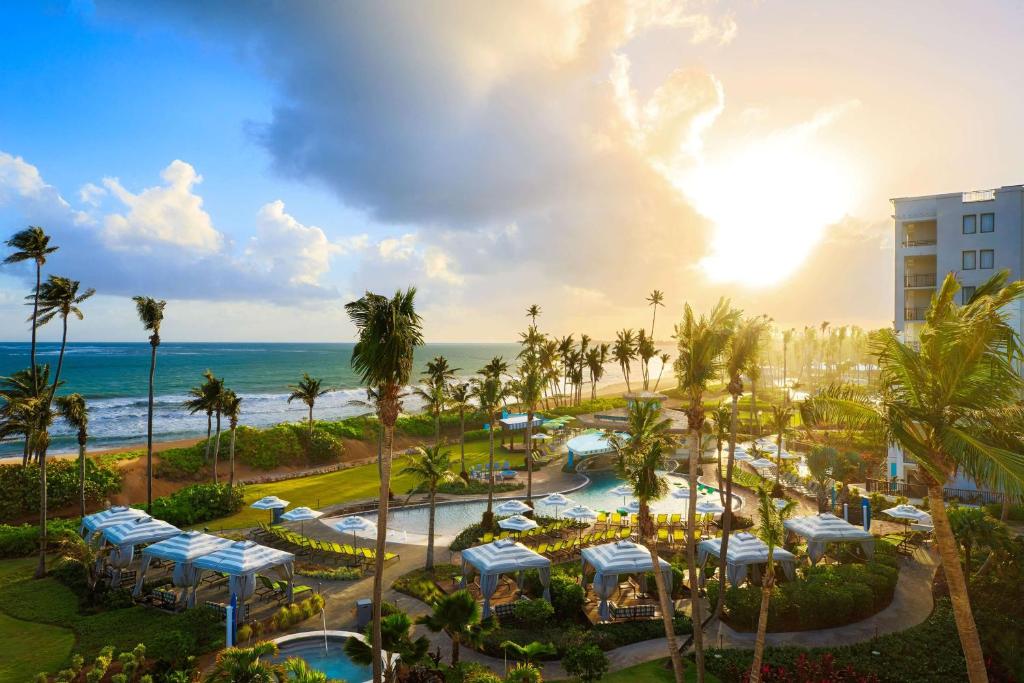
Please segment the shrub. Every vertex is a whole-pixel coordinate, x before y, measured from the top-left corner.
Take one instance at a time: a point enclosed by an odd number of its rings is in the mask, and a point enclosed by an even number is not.
[[[431,605],[444,594],[437,586],[436,580],[451,579],[461,575],[460,569],[453,565],[440,564],[435,566],[433,574],[424,569],[414,570],[396,579],[392,586],[394,590],[411,596]]]
[[[179,490],[170,495],[153,499],[152,515],[177,526],[190,526],[229,515],[242,508],[244,497],[244,487],[238,486],[232,487],[226,484],[195,484]]]
[[[317,565],[296,568],[296,573],[309,578],[321,580],[340,581],[348,581],[360,579],[362,576],[362,570],[358,567],[352,567],[342,566],[334,568],[324,567]]]
[[[237,633],[237,641],[240,643],[246,643],[251,640],[253,633],[253,628],[247,624],[244,624],[238,628]]]
[[[529,600],[521,600],[516,602],[513,611],[514,618],[523,625],[529,628],[538,628],[544,626],[554,615],[554,607],[542,598]]]
[[[567,649],[565,655],[562,660],[562,664],[568,674],[579,679],[584,683],[591,683],[600,679],[607,673],[609,666],[608,658],[601,649],[591,643]]]
[[[0,465],[0,490],[3,494],[0,498],[0,522],[11,522],[39,512],[40,470],[38,463],[18,464]],[[52,511],[78,502],[80,493],[79,464],[75,459],[53,459],[47,461],[47,490],[48,506]],[[122,475],[115,468],[98,465],[92,458],[87,458],[85,489],[87,503],[97,503],[122,489]]]
[[[585,592],[582,586],[577,583],[570,577],[562,573],[553,573],[550,582],[551,597],[555,615],[558,619],[569,620],[579,615],[584,605],[585,599]]]
[[[502,679],[485,666],[475,662],[469,662],[463,661],[456,666],[447,668],[444,672],[445,679],[445,683],[501,683]]]
[[[509,671],[506,677],[506,683],[542,683],[542,678],[540,670],[534,665],[527,663],[518,663]]]
[[[207,473],[204,448],[204,442],[192,446],[164,450],[159,453],[159,461],[154,469],[154,476],[174,480],[191,480],[205,477]]]
[[[15,526],[0,524],[0,558],[24,557],[37,553],[39,549],[39,526],[26,524]],[[48,520],[47,525],[47,545],[52,548],[57,546],[65,539],[77,534],[78,524],[72,520]]]
[[[344,453],[344,447],[340,439],[331,434],[315,428],[311,440],[307,432],[303,432],[302,440],[306,449],[307,459],[310,464],[321,464],[339,461]]]

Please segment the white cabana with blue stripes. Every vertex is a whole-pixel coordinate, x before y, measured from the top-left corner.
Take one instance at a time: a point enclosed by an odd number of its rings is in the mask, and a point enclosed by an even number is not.
[[[256,575],[275,570],[287,584],[287,598],[290,603],[293,597],[294,554],[258,544],[252,541],[236,541],[222,549],[198,558],[192,563],[195,568],[192,587],[193,602],[204,572],[209,571],[220,572],[227,575],[229,579],[228,589],[230,593],[236,596],[240,608],[237,613],[239,621],[243,612],[241,606],[255,593],[256,583]]]
[[[602,621],[607,621],[611,617],[609,601],[619,584],[619,575],[649,572],[653,571],[654,567],[649,549],[632,541],[625,540],[586,548],[581,551],[584,574],[588,564],[595,569],[595,573],[592,588],[599,599],[599,616]],[[667,590],[671,593],[672,583],[672,573],[670,563],[659,557],[658,563],[664,577]]]
[[[808,547],[808,555],[812,563],[816,563],[824,554],[826,546],[831,543],[859,543],[866,557],[871,560],[874,550],[874,537],[861,527],[852,524],[830,513],[821,514],[792,518],[783,522],[785,529],[806,539]]]
[[[159,542],[181,533],[180,529],[164,521],[144,515],[118,525],[106,527],[99,531],[101,550],[110,549],[105,561],[115,570],[114,581],[116,585],[119,581],[121,570],[129,566],[133,560],[136,546]],[[97,563],[104,562],[102,556]]]
[[[193,585],[198,570],[192,563],[197,559],[225,548],[231,544],[230,540],[197,531],[187,531],[148,546],[142,550],[142,561],[133,595],[137,598],[141,595],[146,574],[153,560],[163,560],[173,562],[172,582],[176,588],[190,589]],[[187,591],[183,596],[187,596],[188,606],[194,606],[195,600],[194,593]]]
[[[768,563],[768,547],[766,543],[752,534],[743,532],[732,535],[728,543],[726,563],[726,580],[734,585],[739,585],[747,578],[749,573],[752,582],[759,584],[760,568]],[[709,570],[705,567],[711,558],[720,558],[722,538],[713,538],[702,541],[698,544],[697,566],[701,567],[701,583],[703,584]],[[792,581],[795,577],[796,556],[783,548],[777,547],[773,549],[773,561],[781,566],[786,577]]]
[[[127,522],[139,517],[149,516],[142,510],[125,506],[113,506],[105,510],[83,517],[80,529],[80,535],[87,541],[91,541],[96,533],[106,528]]]
[[[480,575],[480,585],[483,598],[483,618],[490,615],[490,600],[496,589],[501,574],[516,573],[520,585],[524,570],[536,569],[544,589],[544,599],[550,602],[550,576],[551,560],[510,539],[502,539],[491,543],[465,549],[461,552],[462,566],[462,575],[461,586],[465,588],[467,576],[475,569]]]

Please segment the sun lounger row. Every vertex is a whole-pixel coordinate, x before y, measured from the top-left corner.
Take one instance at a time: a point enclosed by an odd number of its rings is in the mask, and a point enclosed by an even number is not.
[[[638,524],[638,515],[635,513],[627,515],[616,512],[610,513],[600,512],[595,522],[595,528],[630,527],[636,527]],[[679,528],[684,528],[685,524],[680,513],[660,513],[655,516],[654,522],[657,527],[670,529]]]
[[[623,528],[618,530],[612,529],[602,532],[596,532],[573,538],[547,543],[542,543],[531,549],[538,553],[553,558],[570,557],[578,551],[587,546],[611,542],[629,537],[630,529]]]
[[[554,536],[563,531],[572,530],[574,522],[570,520],[558,520],[547,525],[533,529],[521,532],[509,531],[503,531],[497,534],[490,532],[485,532],[479,541],[482,545],[493,541],[511,537],[521,540],[534,539]]]
[[[299,534],[281,526],[276,526],[260,523],[254,531],[254,535],[270,545],[283,546],[298,553],[326,560],[353,562],[360,564],[373,564],[376,559],[375,549],[365,548],[357,548],[349,544],[341,544],[330,541],[321,540]],[[385,562],[398,559],[399,554],[391,552],[385,552]]]
[[[263,575],[257,575],[257,580],[259,584],[255,590],[255,595],[262,600],[274,600],[281,602],[287,599],[288,593],[287,581],[274,581]],[[301,594],[311,592],[312,588],[306,585],[293,585],[293,601]]]

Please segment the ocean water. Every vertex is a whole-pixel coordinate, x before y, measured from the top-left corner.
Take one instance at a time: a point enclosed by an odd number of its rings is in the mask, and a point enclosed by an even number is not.
[[[315,410],[316,419],[336,419],[368,412],[359,403],[366,395],[350,365],[352,344],[216,343],[163,343],[158,349],[155,386],[154,441],[165,441],[205,435],[206,414],[191,415],[182,407],[189,389],[202,383],[202,371],[210,369],[243,398],[241,424],[257,427],[305,419],[307,410],[301,402],[287,403],[288,385],[296,383],[305,371],[324,380],[324,386],[335,390],[318,400]],[[61,393],[78,392],[87,398],[90,410],[90,449],[100,449],[144,442],[146,434],[147,395],[150,347],[144,343],[69,343],[64,360]],[[414,377],[418,377],[428,360],[439,355],[445,356],[453,367],[462,369],[461,375],[470,376],[497,354],[512,362],[519,347],[514,344],[428,344],[420,348],[415,357]],[[0,377],[29,366],[29,343],[0,343]],[[52,453],[77,450],[73,432],[58,419],[52,430]],[[51,373],[55,370],[60,344],[47,343],[37,346],[37,361],[51,363]],[[0,443],[0,457],[21,454],[18,443]],[[405,411],[418,412],[422,406],[411,396],[405,399]]]

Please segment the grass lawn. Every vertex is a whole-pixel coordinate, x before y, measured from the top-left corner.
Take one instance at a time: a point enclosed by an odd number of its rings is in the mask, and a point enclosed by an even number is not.
[[[308,506],[315,509],[354,500],[376,497],[380,488],[376,463],[324,474],[298,478],[279,482],[246,486],[245,507],[236,514],[201,525],[212,530],[253,527],[258,522],[268,520],[268,511],[251,509],[248,505],[264,496],[275,495],[290,502],[291,506]],[[417,484],[412,477],[398,474],[405,463],[407,457],[395,455],[391,486],[396,496],[404,495]],[[485,439],[466,443],[466,468],[488,461],[488,443]],[[522,455],[513,456],[499,449],[496,442],[495,461],[499,464],[507,460],[514,465],[523,463]],[[454,469],[458,469],[460,458],[458,443],[451,446]]]
[[[668,663],[668,658],[648,662],[607,674],[602,680],[607,683],[674,683],[674,675],[671,667]],[[697,680],[695,665],[684,658],[684,663],[688,666],[683,680],[689,682]],[[719,683],[719,679],[707,672],[705,678],[706,683]]]

